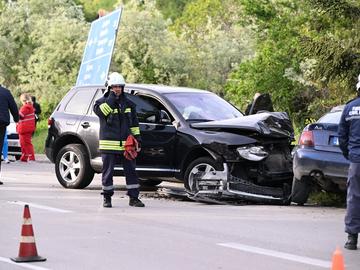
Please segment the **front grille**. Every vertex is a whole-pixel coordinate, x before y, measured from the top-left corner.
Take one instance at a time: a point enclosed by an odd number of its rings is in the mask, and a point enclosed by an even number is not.
[[[284,196],[284,192],[282,188],[276,187],[269,187],[257,185],[248,181],[242,179],[234,176],[230,174],[229,185],[229,189],[258,195],[272,196],[274,197],[283,198]]]

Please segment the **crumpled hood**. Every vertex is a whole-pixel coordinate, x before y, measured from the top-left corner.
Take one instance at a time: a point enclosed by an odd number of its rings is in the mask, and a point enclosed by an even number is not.
[[[287,113],[285,112],[266,112],[232,119],[195,123],[191,124],[191,127],[198,129],[205,129],[231,132],[238,133],[250,133],[255,132],[262,135],[272,137],[285,137],[294,138],[294,133],[292,124]]]

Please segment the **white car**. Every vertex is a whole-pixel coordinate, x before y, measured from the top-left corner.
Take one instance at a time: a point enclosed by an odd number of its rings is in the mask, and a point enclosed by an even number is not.
[[[19,160],[21,156],[21,149],[20,145],[19,136],[16,130],[16,124],[13,119],[12,115],[10,113],[10,123],[7,127],[8,147],[8,155],[10,156],[14,156],[16,160]]]

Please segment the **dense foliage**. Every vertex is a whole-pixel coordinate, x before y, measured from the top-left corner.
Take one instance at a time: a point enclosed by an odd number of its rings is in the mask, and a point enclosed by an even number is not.
[[[11,89],[16,96],[23,91],[34,93],[43,106],[45,114],[49,114],[59,100],[75,82],[91,20],[95,19],[100,8],[110,11],[122,4],[124,9],[111,69],[122,72],[128,82],[157,83],[203,88],[217,92],[242,109],[250,102],[255,92],[270,92],[273,98],[276,109],[289,112],[297,128],[302,128],[306,117],[316,118],[333,106],[343,103],[355,96],[354,85],[360,70],[360,3],[356,0],[168,0],[90,0],[17,0],[19,1],[0,1],[0,45],[3,51],[0,57],[0,82]]]

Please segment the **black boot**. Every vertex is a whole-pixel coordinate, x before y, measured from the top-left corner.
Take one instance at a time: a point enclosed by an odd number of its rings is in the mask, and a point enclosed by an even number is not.
[[[0,185],[2,185],[4,183],[0,181]]]
[[[129,200],[129,204],[130,206],[139,207],[143,207],[145,206],[143,202],[142,204],[142,201],[137,198],[132,197],[131,196]]]
[[[111,200],[111,196],[105,195],[104,196],[103,207],[106,208],[111,208],[112,206]]]
[[[346,242],[344,247],[347,249],[352,250],[356,250],[357,248],[357,246],[358,234],[350,234],[349,232],[348,237],[348,241]]]

